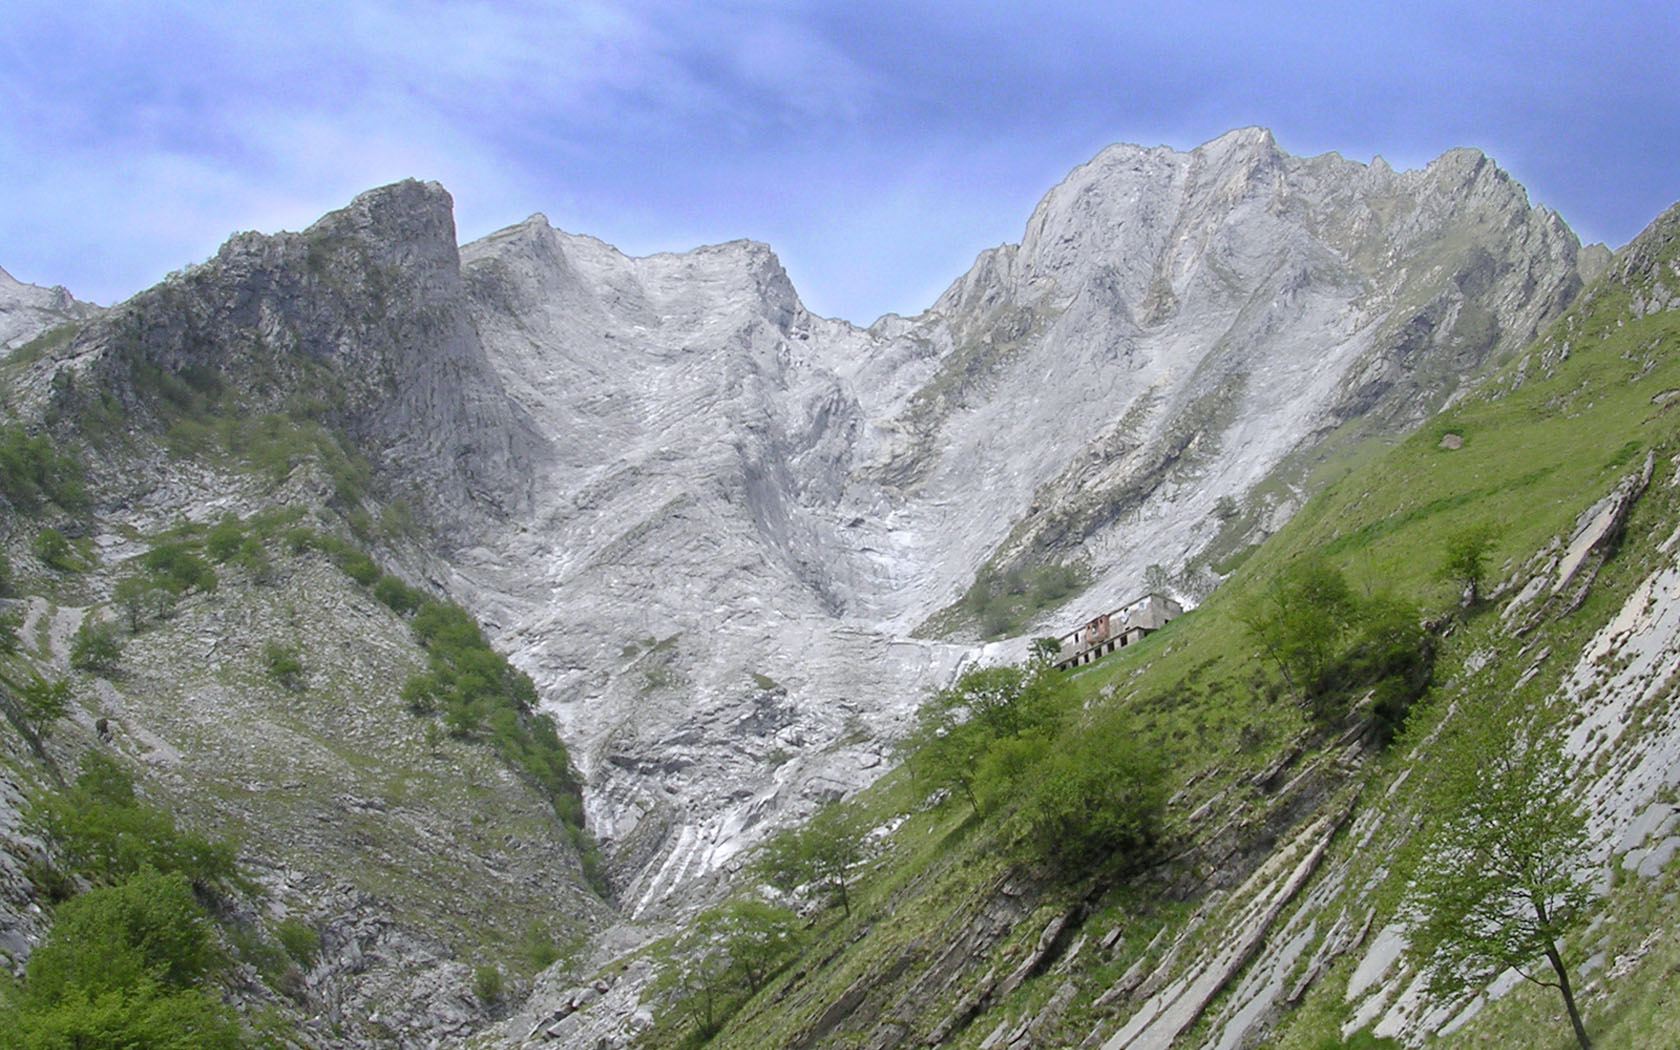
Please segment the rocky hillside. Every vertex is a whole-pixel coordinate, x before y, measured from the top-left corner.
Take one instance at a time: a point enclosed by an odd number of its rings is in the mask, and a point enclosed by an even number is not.
[[[943,773],[926,740],[907,765],[842,807],[860,841],[846,896],[777,893],[749,878],[737,892],[803,908],[748,928],[711,919],[713,933],[676,937],[606,972],[618,983],[599,1001],[575,982],[546,984],[500,1032],[503,1045],[584,1045],[603,1032],[646,1046],[1173,1048],[1576,1045],[1541,951],[1433,980],[1421,911],[1441,888],[1421,874],[1463,855],[1464,842],[1439,832],[1503,786],[1514,755],[1555,755],[1516,813],[1558,798],[1561,852],[1523,853],[1553,829],[1484,855],[1495,891],[1525,883],[1536,863],[1556,870],[1557,951],[1595,1046],[1668,1046],[1680,1033],[1672,997],[1680,846],[1675,805],[1680,782],[1676,562],[1680,530],[1680,309],[1669,308],[1680,267],[1677,207],[1622,251],[1574,307],[1478,389],[1314,498],[1201,607],[1140,644],[1071,674],[1050,671],[1051,727],[1006,728],[966,773]],[[1259,628],[1275,595],[1340,611],[1309,626],[1331,653],[1309,687],[1281,675]],[[1158,761],[1159,825],[1113,852],[1069,854],[1129,791],[1139,751]],[[1079,816],[1047,841],[1040,832],[1048,799],[1081,789],[1069,773],[1099,755]],[[1526,898],[1515,912],[1490,902],[1464,923],[1497,922],[1511,943],[1533,920]],[[1474,592],[1449,558],[1460,537],[1480,537],[1484,557]]]
[[[1582,270],[1603,262],[1482,154],[1459,149],[1414,172],[1282,153],[1267,132],[1249,128],[1185,153],[1116,145],[1076,170],[1035,209],[1021,243],[990,250],[925,313],[859,327],[810,315],[769,249],[747,241],[637,260],[536,217],[462,249],[475,324],[500,383],[555,454],[534,482],[531,515],[453,557],[459,593],[497,625],[522,665],[546,685],[594,785],[590,816],[617,859],[616,874],[632,912],[653,908],[669,890],[728,863],[766,818],[872,780],[920,692],[947,679],[979,633],[1056,633],[1089,607],[1111,607],[1141,591],[1147,567],[1159,564],[1190,598],[1206,593],[1228,557],[1286,521],[1321,473],[1365,437],[1405,434],[1497,358],[1514,353],[1579,293]]]
[[[1555,321],[1605,263],[1482,154],[1458,149],[1418,171],[1283,154],[1267,132],[1248,128],[1187,152],[1116,145],[1074,172],[1035,209],[1021,242],[988,251],[924,314],[858,326],[808,313],[770,249],[746,241],[639,259],[534,218],[458,249],[447,192],[415,181],[371,191],[301,233],[237,234],[214,257],[104,312],[11,283],[0,286],[11,354],[0,373],[7,418],[82,458],[81,496],[11,501],[4,536],[30,641],[18,658],[29,673],[66,673],[66,639],[80,621],[122,618],[118,584],[150,572],[160,545],[208,554],[211,532],[229,515],[258,551],[211,592],[177,579],[180,615],[129,623],[136,670],[116,677],[75,669],[90,718],[119,716],[118,751],[141,764],[143,788],[198,825],[249,836],[251,863],[281,872],[279,899],[338,923],[372,922],[427,949],[369,954],[365,936],[331,938],[322,992],[299,1008],[338,1023],[376,1001],[404,1038],[453,1037],[485,1020],[471,1001],[442,1019],[414,1013],[429,988],[460,985],[485,948],[431,878],[483,899],[498,938],[541,896],[567,937],[623,922],[600,950],[640,943],[722,890],[745,852],[774,828],[879,778],[921,699],[999,638],[994,657],[1156,582],[1198,599],[1331,480],[1430,418]],[[533,683],[529,698],[507,671],[514,745],[481,725],[432,750],[423,728],[455,713],[407,676],[435,665],[435,644],[397,584],[430,603],[459,602]],[[617,916],[585,884],[582,839],[526,746],[553,716],[578,770]],[[18,743],[16,796],[70,774],[87,731],[42,754]],[[253,678],[272,643],[302,653],[318,708]],[[239,783],[201,793],[244,731],[235,709],[265,728]],[[340,866],[341,823],[332,806],[367,817]],[[500,786],[462,802],[451,778]],[[353,781],[329,803],[308,788]],[[15,915],[29,912],[29,889],[15,882]],[[286,540],[295,524],[323,541]]]

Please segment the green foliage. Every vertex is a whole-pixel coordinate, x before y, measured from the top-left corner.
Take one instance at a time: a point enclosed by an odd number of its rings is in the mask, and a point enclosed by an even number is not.
[[[759,858],[759,869],[767,883],[780,889],[823,899],[830,905],[839,904],[848,917],[851,909],[850,886],[852,869],[862,858],[864,836],[868,829],[861,823],[859,814],[836,801],[824,806],[803,825],[783,831],[766,843]]]
[[[1509,967],[1533,981],[1559,990],[1583,1048],[1587,1046],[1563,955],[1569,935],[1585,926],[1589,913],[1587,814],[1571,780],[1559,721],[1533,692],[1494,690],[1466,701],[1442,733],[1427,797],[1427,823],[1421,859],[1411,877],[1409,899],[1416,921],[1409,946],[1437,995],[1450,996],[1478,987]],[[1534,970],[1543,959],[1552,968],[1552,980],[1537,978]]]
[[[1465,603],[1470,606],[1478,604],[1486,572],[1488,556],[1500,532],[1492,525],[1484,523],[1461,529],[1449,536],[1444,546],[1443,559],[1439,571],[1439,578],[1455,585],[1463,596]]]
[[[15,610],[0,612],[0,656],[10,655],[18,651],[20,643],[19,631],[22,624],[22,614]]]
[[[791,910],[753,899],[739,899],[703,912],[691,924],[661,978],[660,988],[676,993],[678,1013],[690,1024],[691,1041],[708,1039],[777,972],[797,955],[802,941],[799,919]]]
[[[291,918],[279,921],[275,927],[275,936],[285,951],[297,965],[307,968],[312,965],[320,950],[320,935],[311,925],[300,920]]]
[[[113,590],[112,601],[120,611],[131,633],[138,633],[149,620],[166,618],[176,604],[176,594],[165,582],[149,574],[126,577],[120,581]]]
[[[81,566],[68,539],[57,528],[47,527],[38,532],[32,544],[33,553],[48,567],[60,572],[70,572],[79,571]]]
[[[373,587],[373,593],[375,598],[399,614],[406,614],[418,610],[427,600],[425,593],[410,586],[395,576],[384,575],[379,577]]]
[[[502,997],[504,990],[503,976],[499,968],[493,965],[486,964],[477,968],[474,973],[473,990],[476,997],[486,1003],[494,1003]]]
[[[31,954],[22,991],[0,1006],[0,1030],[8,1033],[7,1045],[34,1050],[73,1050],[84,1047],[159,1048],[163,1050],[232,1050],[245,1044],[243,1032],[231,1010],[196,984],[220,968],[224,960],[215,945],[211,925],[186,878],[145,869],[114,885],[94,889],[59,906],[45,942]]]
[[[31,436],[20,426],[0,426],[0,495],[19,512],[29,514],[40,512],[48,502],[68,511],[79,510],[87,504],[83,482],[84,468],[78,458],[60,450],[44,435]]]
[[[107,676],[115,674],[122,651],[122,644],[114,627],[108,623],[89,616],[83,620],[72,638],[69,653],[70,667]]]
[[[4,551],[0,551],[0,597],[11,596],[13,587],[13,572],[11,563]]]
[[[1028,568],[1013,568],[1001,573],[991,568],[983,569],[959,603],[959,608],[979,624],[983,637],[992,638],[1014,633],[1040,612],[1058,605],[1072,595],[1089,580],[1089,573],[1082,566],[1066,564],[1049,564]]]
[[[269,642],[265,644],[262,656],[264,667],[270,678],[287,690],[296,692],[302,690],[305,684],[304,676],[305,669],[298,646]]]
[[[226,515],[209,531],[205,538],[205,551],[214,562],[225,563],[238,554],[243,546],[246,537],[244,527],[238,518],[232,515]]]
[[[920,710],[917,728],[903,744],[914,781],[926,796],[943,789],[963,796],[977,812],[1011,782],[1024,752],[1035,749],[1054,728],[1059,713],[1055,695],[1061,679],[1042,659],[1026,667],[994,666],[969,670],[950,686],[933,694]]]
[[[1434,641],[1421,626],[1421,615],[1415,605],[1382,594],[1363,600],[1355,596],[1340,572],[1320,558],[1310,557],[1291,564],[1265,584],[1243,596],[1237,613],[1248,637],[1277,670],[1294,698],[1306,705],[1322,724],[1344,715],[1350,701],[1364,689],[1374,690],[1373,713],[1380,737],[1391,739],[1413,702],[1428,688],[1434,669]]]
[[[192,544],[183,540],[169,540],[156,545],[141,558],[141,565],[157,584],[172,595],[178,596],[191,592],[207,593],[215,590],[218,582],[216,574],[209,564],[195,552]]]
[[[178,874],[206,889],[220,889],[235,884],[238,878],[232,847],[194,833],[179,831],[169,813],[138,800],[131,775],[117,760],[98,750],[84,754],[81,772],[71,788],[39,798],[33,808],[34,819],[58,845],[63,856],[74,872],[98,884],[115,884],[147,868],[168,874]]]
[[[1334,1036],[1326,1038],[1315,1046],[1313,1050],[1404,1050],[1403,1044],[1394,1039],[1374,1036],[1368,1029],[1363,1029],[1344,1039]]]
[[[1139,865],[1156,842],[1168,795],[1167,766],[1162,756],[1144,743],[1124,711],[1108,709],[1066,733],[1033,764],[1030,777],[1022,778],[1026,793],[1014,817],[1024,833],[1023,840],[1035,857],[1047,861],[1067,876],[1104,868],[1132,869]]]
[[[59,906],[49,938],[29,959],[27,986],[29,998],[49,1002],[58,1001],[76,989],[95,992],[123,989],[149,981],[165,987],[184,988],[209,971],[219,960],[209,921],[185,876],[142,869],[120,883],[87,892]]]
[[[520,941],[519,950],[521,958],[531,972],[538,972],[558,961],[562,953],[542,923],[532,922],[526,929]]]
[[[50,734],[53,724],[68,714],[71,698],[70,682],[66,679],[49,680],[36,676],[18,690],[18,703],[24,718],[40,736],[45,737]]]

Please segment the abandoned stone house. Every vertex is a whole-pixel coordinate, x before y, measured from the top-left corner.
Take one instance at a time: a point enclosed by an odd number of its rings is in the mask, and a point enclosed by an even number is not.
[[[1100,614],[1058,639],[1060,651],[1054,666],[1064,670],[1088,664],[1120,648],[1133,644],[1183,613],[1183,607],[1177,602],[1160,594],[1150,593],[1112,611]]]

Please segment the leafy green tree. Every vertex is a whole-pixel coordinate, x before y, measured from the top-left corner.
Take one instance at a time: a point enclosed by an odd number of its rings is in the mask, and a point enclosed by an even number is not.
[[[26,977],[29,997],[54,1002],[74,990],[93,991],[121,990],[149,981],[165,987],[186,988],[217,965],[219,957],[208,919],[185,876],[143,869],[117,885],[94,889],[59,906],[49,939],[31,956]]]
[[[758,866],[766,881],[779,889],[825,898],[829,904],[839,904],[846,916],[850,916],[850,890],[853,867],[862,859],[865,829],[859,815],[837,801],[820,808],[803,826],[784,831],[765,844]]]
[[[1049,636],[1034,638],[1029,647],[1029,663],[1034,665],[1053,664],[1061,657],[1061,642],[1059,638]]]
[[[801,929],[798,917],[792,910],[755,899],[736,899],[702,915],[695,927],[705,935],[716,940],[728,961],[728,971],[751,993],[756,992],[798,952]]]
[[[4,552],[0,550],[0,597],[8,596],[12,593],[13,579],[12,565]]]
[[[1455,585],[1459,590],[1467,607],[1473,607],[1478,604],[1485,579],[1489,555],[1499,533],[1497,528],[1490,524],[1482,524],[1461,530],[1449,536],[1445,544],[1442,564],[1437,572],[1441,579]]]
[[[388,575],[379,578],[373,588],[374,597],[399,614],[405,614],[418,610],[426,599],[425,595],[396,577]]]
[[[46,435],[29,435],[19,426],[0,426],[0,494],[20,512],[33,513],[41,509],[44,503],[51,502],[67,510],[76,510],[86,504],[82,463],[72,455],[60,452]]]
[[[69,540],[56,528],[48,527],[43,529],[36,535],[33,545],[33,550],[37,557],[47,566],[59,572],[68,572],[77,571],[79,565]]]
[[[69,654],[69,661],[72,668],[109,676],[117,671],[123,646],[111,624],[89,617],[84,619],[72,638]]]
[[[114,758],[98,750],[84,754],[81,771],[71,788],[44,796],[32,806],[31,819],[57,843],[61,854],[75,872],[99,884],[115,884],[147,868],[166,873],[178,873],[197,885],[215,890],[239,883],[232,846],[178,830],[170,813],[142,802],[136,794],[131,774]]]
[[[215,590],[218,582],[214,570],[183,541],[170,541],[155,546],[142,557],[142,566],[170,593],[177,596],[190,592],[206,593]]]
[[[1087,724],[1069,728],[1033,765],[1031,775],[1022,779],[1026,793],[1016,814],[1029,849],[1065,872],[1082,872],[1098,866],[1130,867],[1140,862],[1157,840],[1167,796],[1166,766],[1160,753],[1146,744],[1124,712],[1104,711]]]
[[[121,612],[131,634],[138,633],[149,620],[165,618],[174,607],[176,599],[172,591],[156,578],[146,575],[135,575],[123,579],[114,588],[112,598],[113,602]]]
[[[238,518],[230,514],[224,516],[217,524],[210,529],[205,539],[205,550],[212,560],[219,563],[227,562],[238,554],[245,540],[245,532],[244,527]]]
[[[1315,714],[1326,719],[1335,715],[1333,692],[1325,688],[1324,676],[1341,655],[1345,638],[1356,617],[1356,603],[1344,577],[1329,564],[1313,557],[1290,566],[1259,590],[1240,601],[1237,615],[1248,635],[1280,673],[1288,689],[1300,703],[1312,705]]]
[[[1574,995],[1565,955],[1567,938],[1587,922],[1589,901],[1586,812],[1572,782],[1556,718],[1527,690],[1476,697],[1457,712],[1442,735],[1427,800],[1427,824],[1421,859],[1410,881],[1410,900],[1415,920],[1410,946],[1437,994],[1450,995],[1478,987],[1505,969],[1513,969],[1530,982],[1558,990],[1581,1048],[1591,1046]],[[1551,977],[1536,967],[1543,959]]]
[[[19,705],[25,718],[40,736],[45,737],[49,735],[54,724],[68,713],[71,699],[70,682],[66,679],[49,680],[36,676],[18,690]]]

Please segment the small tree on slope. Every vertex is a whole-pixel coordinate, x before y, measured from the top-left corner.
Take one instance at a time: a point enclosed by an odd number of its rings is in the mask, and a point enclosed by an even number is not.
[[[1581,1048],[1590,1048],[1564,956],[1566,939],[1587,919],[1588,889],[1583,878],[1587,852],[1586,815],[1575,793],[1557,727],[1531,693],[1495,693],[1468,704],[1454,716],[1443,737],[1431,788],[1423,854],[1412,883],[1410,898],[1416,921],[1411,947],[1437,994],[1450,995],[1479,986],[1509,967],[1534,984],[1559,991]]]

